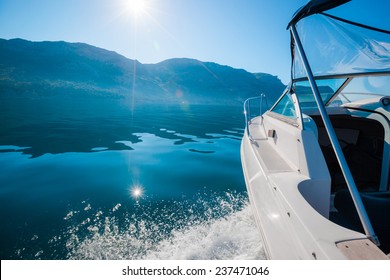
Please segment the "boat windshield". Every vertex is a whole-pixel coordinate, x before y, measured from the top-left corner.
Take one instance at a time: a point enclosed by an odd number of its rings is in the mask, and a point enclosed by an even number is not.
[[[340,93],[338,97],[341,101],[346,102],[353,102],[378,96],[382,97],[385,96],[390,96],[390,87],[389,89],[390,81],[390,76],[366,76],[364,77],[357,77],[352,79],[348,84]]]
[[[317,105],[313,95],[312,90],[308,81],[302,81],[294,83],[294,91],[297,95],[302,110],[306,112],[306,109],[313,109],[317,108]],[[345,83],[347,79],[345,78],[338,79],[332,79],[320,80],[316,81],[323,103],[326,104],[331,100],[334,95],[341,87]]]
[[[361,100],[377,97],[390,96],[390,89],[388,86],[390,83],[390,76],[359,76],[355,77],[316,80],[317,85],[323,102],[327,107],[337,107],[347,103],[354,102]],[[301,108],[304,112],[308,110],[317,108],[317,106],[310,85],[308,81],[302,80],[304,81],[299,81],[294,84],[294,90],[298,97]]]

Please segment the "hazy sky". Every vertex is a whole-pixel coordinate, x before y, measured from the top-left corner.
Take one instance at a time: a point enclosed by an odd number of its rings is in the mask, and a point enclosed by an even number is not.
[[[34,41],[54,41],[83,42],[117,52],[131,59],[137,59],[142,63],[156,63],[173,57],[188,57],[244,69],[250,72],[264,72],[279,76],[284,83],[288,83],[290,67],[289,32],[285,30],[288,22],[295,11],[308,1],[304,0],[144,0],[143,7],[137,12],[133,11],[135,0],[0,0],[0,39],[21,38]],[[352,0],[352,2],[333,10],[332,14],[339,15],[346,14],[347,18],[390,29],[390,0]]]

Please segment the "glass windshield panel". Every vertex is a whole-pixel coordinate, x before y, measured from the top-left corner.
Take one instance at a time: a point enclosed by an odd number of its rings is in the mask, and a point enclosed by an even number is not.
[[[390,87],[389,89],[390,81],[390,76],[367,76],[363,77],[359,77],[353,78],[353,80],[344,88],[343,93],[357,93],[374,94],[379,95],[386,96],[390,95]]]
[[[349,24],[318,14],[302,19],[297,25],[297,30],[314,76],[322,76],[327,75],[375,72],[386,72],[390,71],[390,35]],[[306,75],[301,61],[299,55],[295,55],[293,70],[294,78],[299,78],[306,77]],[[298,54],[297,49],[294,53]]]
[[[317,106],[312,90],[308,81],[295,82],[294,89],[299,101],[300,106],[302,111],[305,112],[304,110],[317,108]],[[316,81],[323,103],[325,104],[331,99],[334,94],[343,84],[347,79],[336,79],[318,80]]]
[[[273,109],[272,112],[274,112],[293,119],[297,119],[296,111],[294,105],[294,103],[292,99],[291,94],[288,93],[284,95],[284,96],[277,104]]]
[[[355,77],[343,90],[337,97],[329,106],[339,106],[346,103],[355,102],[360,100],[373,98],[376,97],[390,96],[390,87],[389,89],[390,82],[390,76],[369,76],[365,77]]]

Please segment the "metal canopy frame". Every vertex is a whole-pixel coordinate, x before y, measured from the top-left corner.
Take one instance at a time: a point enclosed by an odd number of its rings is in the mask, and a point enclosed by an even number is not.
[[[295,25],[298,21],[307,16],[325,11],[343,4],[350,1],[348,0],[339,0],[335,1],[323,0],[313,0],[300,9],[294,16],[287,28],[290,29],[292,42],[291,41],[292,54],[294,57],[294,46],[296,45],[300,58],[303,64],[306,75],[311,87],[313,94],[332,146],[346,182],[350,193],[366,235],[369,239],[379,246],[380,244],[379,240],[375,233],[362,201],[358,190],[338,140],[335,131],[328,115],[312,71],[304,50]],[[296,82],[292,77],[292,82]],[[348,77],[352,75],[344,75]]]
[[[313,14],[320,13],[326,11],[344,4],[352,0],[311,0],[313,1],[309,1],[306,5],[302,7],[296,12],[291,20],[288,25],[287,28],[288,29],[302,19]]]

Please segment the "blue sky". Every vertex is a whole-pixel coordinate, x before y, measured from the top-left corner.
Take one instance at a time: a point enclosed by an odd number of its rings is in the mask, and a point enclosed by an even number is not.
[[[170,58],[185,57],[214,62],[221,64],[244,69],[250,72],[264,72],[279,76],[284,83],[288,83],[290,67],[289,36],[286,26],[293,13],[308,1],[301,0],[144,0],[146,7],[136,15],[131,10],[131,0],[0,0],[0,39],[21,38],[34,41],[54,41],[83,42],[117,52],[131,59],[137,59],[142,63],[156,63]],[[390,29],[390,22],[388,14],[390,7],[390,0],[352,0],[352,2],[336,9],[332,13],[338,15],[345,15],[346,18]]]

